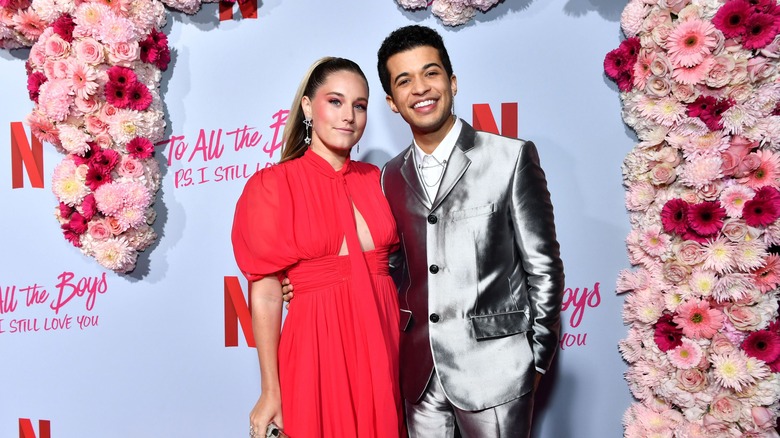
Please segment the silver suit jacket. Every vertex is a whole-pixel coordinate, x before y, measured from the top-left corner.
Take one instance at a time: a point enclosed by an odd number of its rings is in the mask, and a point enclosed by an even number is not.
[[[548,370],[558,344],[564,276],[554,224],[553,209],[534,143],[477,131],[463,121],[463,128],[447,165],[436,200],[429,202],[414,166],[413,145],[387,163],[382,172],[382,186],[397,223],[401,246],[391,263],[398,288],[401,310],[401,380],[404,397],[411,402],[419,401],[435,368],[447,397],[454,405],[464,410],[480,410],[513,400],[532,390],[536,369]]]

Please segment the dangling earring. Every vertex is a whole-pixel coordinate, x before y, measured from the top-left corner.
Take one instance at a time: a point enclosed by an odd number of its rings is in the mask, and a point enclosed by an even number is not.
[[[359,142],[356,146],[356,152],[359,153]]]
[[[310,128],[312,127],[312,123],[311,119],[303,119],[303,123],[305,126],[306,137],[305,137],[304,141],[306,145],[310,145],[312,140],[310,134]]]

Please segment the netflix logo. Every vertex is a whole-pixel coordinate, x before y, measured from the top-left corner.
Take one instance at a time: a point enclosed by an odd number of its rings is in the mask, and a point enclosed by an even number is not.
[[[30,185],[34,188],[44,188],[43,177],[44,170],[43,165],[43,151],[42,144],[38,139],[31,135],[29,138],[25,132],[22,122],[10,122],[11,144],[11,159],[12,189],[24,188],[24,181],[23,174],[25,170],[29,179]]]
[[[51,438],[51,424],[49,420],[38,420],[38,435],[35,431],[31,420],[27,418],[19,418],[19,438]]]

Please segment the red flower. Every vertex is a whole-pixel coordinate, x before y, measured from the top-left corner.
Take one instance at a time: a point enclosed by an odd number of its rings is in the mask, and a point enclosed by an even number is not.
[[[67,14],[62,14],[52,25],[54,32],[60,36],[61,38],[69,43],[73,41],[73,31],[75,27],[75,23],[71,15]]]
[[[76,247],[80,248],[82,246],[80,240],[80,235],[76,233],[70,229],[69,224],[64,224],[60,227],[63,229],[63,234],[66,240]]]
[[[39,90],[41,85],[45,83],[48,80],[44,73],[38,72],[32,72],[28,77],[28,81],[27,86],[30,100],[36,103],[38,103]]]
[[[630,91],[633,86],[633,70],[636,63],[640,46],[639,38],[634,37],[623,41],[618,48],[611,51],[606,55],[604,62],[605,73],[618,84],[620,91]]]
[[[655,332],[654,337],[655,342],[660,350],[664,352],[671,350],[682,344],[682,331],[672,320],[672,315],[664,314],[654,325]]]
[[[84,216],[77,212],[74,212],[72,215],[68,224],[68,229],[79,235],[84,234],[87,230],[87,220]]]
[[[83,155],[72,155],[74,162],[78,165],[84,164],[88,164],[93,158],[96,154],[101,152],[102,148],[94,142],[88,142],[87,144],[89,147]]]
[[[95,153],[93,157],[90,161],[90,166],[93,167],[100,168],[102,172],[107,174],[116,167],[120,160],[119,154],[116,151],[108,149],[101,149]]]
[[[110,173],[104,169],[100,167],[90,167],[86,175],[85,184],[94,192],[97,188],[106,183],[111,181]]]
[[[118,82],[111,81],[105,84],[105,94],[107,102],[117,108],[127,108],[129,104],[129,99],[127,90],[127,86],[123,85]]]
[[[158,58],[155,64],[157,68],[163,71],[167,69],[169,64],[171,60],[170,51],[169,47],[167,45],[163,45],[158,47],[159,53]]]
[[[97,212],[96,200],[94,194],[91,193],[85,197],[82,202],[81,206],[82,212],[83,217],[84,215],[85,220],[89,221]]]
[[[754,198],[745,203],[742,214],[746,224],[753,227],[766,226],[771,224],[780,217],[780,193],[776,188],[769,186],[765,186],[758,190]]]
[[[689,117],[697,117],[703,121],[711,131],[716,131],[722,129],[722,113],[729,109],[734,103],[729,99],[719,101],[711,96],[701,96],[693,102],[687,105],[687,113]]]
[[[761,330],[752,333],[742,342],[741,346],[747,355],[769,363],[775,362],[780,356],[780,336],[775,332],[765,330]]]
[[[725,38],[734,38],[745,34],[745,22],[753,7],[748,2],[740,0],[733,0],[724,4],[718,11],[712,20],[713,25],[724,34]]]
[[[743,38],[743,46],[748,49],[759,49],[763,48],[773,41],[778,32],[778,18],[770,14],[762,13],[753,13],[747,19],[745,23],[746,28],[746,32]]]
[[[141,53],[140,54],[141,60],[154,65],[161,70],[166,70],[170,61],[170,50],[168,46],[167,36],[163,33],[153,29],[147,37],[139,43]]]
[[[69,219],[71,214],[75,211],[75,209],[61,202],[60,202],[58,207],[59,209],[60,217],[64,219]]]
[[[726,214],[725,209],[721,207],[719,202],[709,201],[691,205],[688,209],[687,217],[690,228],[697,234],[703,237],[708,237],[717,234],[721,229],[723,225],[723,220]]]
[[[688,229],[687,216],[689,204],[680,198],[670,200],[665,204],[661,212],[661,218],[664,231],[681,235],[685,233]]]
[[[109,82],[113,82],[121,86],[127,86],[133,83],[137,82],[137,76],[133,70],[125,67],[117,66],[113,66],[107,70]]]
[[[127,87],[128,108],[138,111],[146,110],[152,104],[152,96],[147,87],[142,82],[136,82]]]
[[[139,159],[143,159],[150,158],[153,154],[154,150],[154,146],[152,142],[148,139],[143,137],[136,137],[127,144],[126,148],[129,154],[133,157]]]

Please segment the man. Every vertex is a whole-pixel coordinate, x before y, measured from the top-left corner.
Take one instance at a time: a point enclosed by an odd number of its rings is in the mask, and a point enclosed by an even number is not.
[[[414,143],[384,166],[381,182],[397,223],[401,249],[393,264],[402,312],[401,377],[410,437],[453,437],[457,428],[463,437],[527,437],[530,432],[534,391],[542,374],[549,368],[557,347],[564,277],[554,225],[553,208],[534,144],[477,131],[452,114],[457,81],[441,36],[430,28],[414,25],[391,32],[378,51],[378,72],[389,106],[410,125]]]

